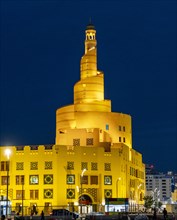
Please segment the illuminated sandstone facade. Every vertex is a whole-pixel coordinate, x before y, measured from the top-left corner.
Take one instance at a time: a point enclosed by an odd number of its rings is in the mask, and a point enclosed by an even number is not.
[[[132,135],[131,116],[126,114],[121,113],[111,112],[111,100],[104,100],[104,75],[102,71],[97,70],[97,50],[96,31],[93,25],[88,25],[85,32],[85,53],[81,59],[80,66],[80,81],[74,85],[74,104],[57,109],[56,114],[56,141],[55,145],[45,146],[17,146],[9,147],[12,151],[9,162],[9,195],[10,205],[18,209],[19,204],[23,204],[24,214],[28,214],[34,204],[40,210],[45,206],[45,213],[49,212],[51,208],[69,205],[69,209],[74,205],[76,210],[80,212],[80,204],[82,204],[83,212],[103,210],[106,198],[129,198],[130,209],[135,209],[137,204],[142,204],[145,190],[145,169],[142,160],[142,155],[132,148]],[[1,173],[1,184],[0,186],[2,198],[6,198],[6,185],[7,159],[4,153],[5,147],[0,147]],[[23,191],[24,199],[22,199],[22,193]],[[22,192],[22,186],[24,187]]]

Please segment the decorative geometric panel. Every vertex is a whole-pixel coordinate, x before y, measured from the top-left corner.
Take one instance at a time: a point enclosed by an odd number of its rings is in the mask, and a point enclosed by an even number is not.
[[[88,170],[88,163],[86,162],[81,162],[81,170],[85,169]]]
[[[52,175],[47,174],[49,175],[44,175],[44,184],[53,184],[53,175],[51,174]]]
[[[98,168],[97,163],[93,163],[92,161],[91,166],[91,170],[97,170]]]
[[[22,162],[17,162],[16,165],[16,170],[23,170],[24,168],[24,163]]]
[[[111,163],[105,163],[104,166],[105,171],[111,171]]]
[[[110,189],[105,189],[104,192],[105,198],[112,198],[112,190]]]
[[[80,146],[80,139],[73,139],[73,146]]]
[[[86,141],[86,145],[93,145],[93,138],[87,138]]]
[[[107,185],[112,185],[112,176],[104,176],[104,184]]]
[[[33,170],[37,170],[38,168],[38,162],[31,162],[30,165],[30,169]]]
[[[95,188],[86,188],[85,190],[84,188],[82,194],[83,192],[89,195],[90,194],[94,200],[93,203],[95,201],[96,203],[97,199],[97,189]]]
[[[67,199],[75,199],[75,189],[67,189]]]
[[[71,174],[67,175],[67,184],[75,184],[75,175],[69,175]]]
[[[74,170],[74,162],[69,161],[68,163],[67,161],[67,169],[70,170]]]
[[[45,199],[49,199],[53,198],[53,189],[44,189],[44,197]]]
[[[52,161],[45,161],[45,169],[52,169]]]

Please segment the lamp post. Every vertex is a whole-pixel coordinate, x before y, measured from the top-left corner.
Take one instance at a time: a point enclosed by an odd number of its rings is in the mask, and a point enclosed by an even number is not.
[[[22,220],[23,218],[23,207],[24,193],[24,176],[21,176],[21,179],[22,183],[21,181],[22,187]]]
[[[5,154],[7,158],[6,171],[7,169],[6,183],[6,191],[7,189],[6,196],[6,218],[8,214],[8,198],[9,184],[9,167],[10,163],[9,165],[9,160],[11,152],[10,149],[6,149],[5,152]]]
[[[143,184],[139,184],[138,187],[138,196],[137,200],[138,204],[138,213],[139,211],[139,190],[142,185]]]
[[[85,167],[82,171],[80,178],[81,190],[81,209],[80,214],[82,214],[82,188],[83,180],[83,176],[86,170]]]
[[[121,177],[119,177],[116,181],[116,196],[118,199],[118,184],[121,179]]]

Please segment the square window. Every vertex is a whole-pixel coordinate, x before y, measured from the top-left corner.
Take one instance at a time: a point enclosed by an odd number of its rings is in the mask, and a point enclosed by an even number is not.
[[[29,184],[31,185],[35,184],[39,184],[39,176],[37,175],[30,175],[29,178]]]
[[[111,171],[111,163],[105,163],[104,166],[104,170],[107,171]]]
[[[45,169],[52,169],[52,161],[45,161]]]
[[[98,185],[98,176],[90,176],[90,183],[91,185],[94,184]]]
[[[93,138],[88,138],[87,137],[86,142],[87,147],[89,145],[93,145]]]
[[[104,176],[104,184],[107,185],[112,185],[112,176]]]
[[[23,170],[24,168],[24,163],[22,162],[17,162],[16,165],[16,170]]]
[[[68,174],[67,177],[67,184],[71,184],[69,185],[75,184],[75,175]]]
[[[110,189],[105,189],[104,192],[105,198],[112,198],[112,190]]]
[[[73,139],[73,146],[80,146],[80,139]]]
[[[85,170],[84,169],[88,170],[88,163],[86,162],[81,162],[81,170]]]
[[[74,162],[69,161],[68,163],[67,161],[67,169],[70,170],[74,170]]]
[[[44,189],[44,199],[49,199],[53,198],[53,189]]]
[[[98,164],[97,163],[93,163],[92,161],[91,166],[91,170],[98,170]]]
[[[51,174],[46,174],[48,175],[44,175],[44,184],[53,184],[53,175]]]
[[[75,189],[67,189],[67,199],[75,199]]]
[[[109,124],[106,124],[106,130],[109,130]]]
[[[38,162],[31,162],[30,165],[30,169],[33,170],[37,170],[38,168]]]

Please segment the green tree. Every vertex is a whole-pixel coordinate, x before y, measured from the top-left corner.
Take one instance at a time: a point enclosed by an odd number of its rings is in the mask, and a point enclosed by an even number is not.
[[[152,196],[146,196],[142,199],[144,199],[144,203],[145,211],[148,209],[150,209],[154,203],[154,200]]]

